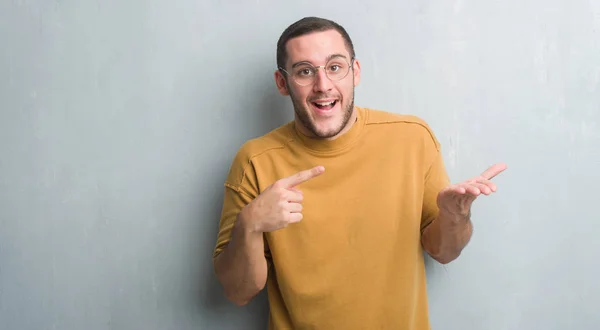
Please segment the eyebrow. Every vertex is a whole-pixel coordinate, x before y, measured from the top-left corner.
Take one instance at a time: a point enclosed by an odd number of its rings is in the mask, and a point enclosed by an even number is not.
[[[327,57],[325,61],[325,63],[326,63],[332,59],[335,58],[342,58],[346,59],[346,56],[342,54],[336,53],[337,54],[332,54]],[[302,62],[297,62],[292,65],[292,68],[294,68],[300,65],[305,64],[313,64],[309,61],[300,61]]]

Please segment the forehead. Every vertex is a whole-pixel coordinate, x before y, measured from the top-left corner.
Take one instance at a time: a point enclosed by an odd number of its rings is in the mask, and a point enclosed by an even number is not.
[[[344,54],[349,61],[349,55],[343,38],[341,34],[335,30],[326,30],[328,31],[316,32],[290,39],[287,44],[288,61],[287,62],[288,66],[301,61],[307,61],[317,65],[324,64],[328,56],[334,54]]]

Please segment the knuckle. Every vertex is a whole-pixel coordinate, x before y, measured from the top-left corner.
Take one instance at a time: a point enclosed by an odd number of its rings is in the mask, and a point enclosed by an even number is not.
[[[280,199],[277,204],[278,205],[280,209],[284,209],[286,208],[288,203],[287,202],[285,199]]]

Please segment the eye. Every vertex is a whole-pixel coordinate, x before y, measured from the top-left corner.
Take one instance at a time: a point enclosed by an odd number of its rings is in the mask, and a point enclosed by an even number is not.
[[[308,76],[312,75],[314,70],[312,68],[304,67],[306,68],[301,68],[296,71],[296,75],[302,77]]]

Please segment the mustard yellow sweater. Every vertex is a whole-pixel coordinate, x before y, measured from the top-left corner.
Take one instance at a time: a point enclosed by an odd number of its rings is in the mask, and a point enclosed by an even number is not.
[[[325,173],[298,186],[303,193],[303,220],[284,229],[264,234],[265,254],[269,267],[267,286],[270,308],[269,329],[369,330],[392,329],[429,330],[426,280],[420,236],[423,229],[437,214],[436,194],[449,183],[442,159],[439,142],[427,124],[419,118],[411,115],[401,115],[365,108],[357,107],[358,117],[352,128],[338,139],[331,141],[313,140],[301,134],[291,122],[244,144],[235,157],[225,184],[224,204],[214,256],[218,255],[227,245],[238,212],[268,186],[277,180],[318,165],[325,166]]]

